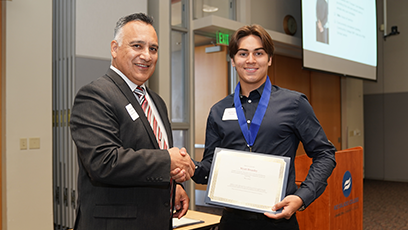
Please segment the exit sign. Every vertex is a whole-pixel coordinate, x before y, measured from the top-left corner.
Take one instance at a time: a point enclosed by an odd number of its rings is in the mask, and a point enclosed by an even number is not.
[[[224,45],[228,46],[229,44],[229,34],[221,33],[222,32],[217,32],[216,35],[216,41],[217,45]]]

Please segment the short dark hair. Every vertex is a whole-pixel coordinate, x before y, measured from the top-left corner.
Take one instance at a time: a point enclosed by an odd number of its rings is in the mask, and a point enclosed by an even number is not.
[[[120,31],[128,22],[135,21],[141,21],[153,26],[153,21],[154,21],[152,17],[143,13],[136,13],[132,14],[122,17],[118,20],[114,29],[114,39],[116,39]]]
[[[232,35],[229,44],[229,56],[233,59],[237,52],[238,52],[239,46],[238,48],[238,43],[240,39],[247,36],[252,35],[258,36],[261,40],[263,47],[268,55],[268,58],[272,57],[274,53],[274,45],[271,37],[267,31],[261,26],[256,24],[251,24],[253,25],[247,25],[240,28]]]

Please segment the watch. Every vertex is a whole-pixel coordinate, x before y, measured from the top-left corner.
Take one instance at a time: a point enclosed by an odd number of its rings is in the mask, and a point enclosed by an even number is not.
[[[296,33],[297,29],[297,25],[296,21],[294,17],[290,15],[286,15],[284,18],[283,23],[284,30],[286,34],[290,35],[294,35]]]

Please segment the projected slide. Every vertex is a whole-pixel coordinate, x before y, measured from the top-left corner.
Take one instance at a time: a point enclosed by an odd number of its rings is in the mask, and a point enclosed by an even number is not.
[[[370,0],[302,0],[302,42],[304,67],[374,80],[376,79],[377,51],[376,1]]]

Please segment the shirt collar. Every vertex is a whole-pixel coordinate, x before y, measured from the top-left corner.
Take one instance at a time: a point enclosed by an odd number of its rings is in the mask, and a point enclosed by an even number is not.
[[[265,86],[265,81],[260,87],[250,92],[250,93],[248,98],[254,98],[261,97],[262,94]],[[241,93],[240,96],[240,98],[243,98],[244,97]]]
[[[111,64],[110,69],[111,69],[119,75],[127,84],[133,93],[133,91],[139,86],[137,85],[131,81],[118,69],[112,65]],[[144,84],[143,84],[140,86],[143,87],[145,90],[146,88]]]

